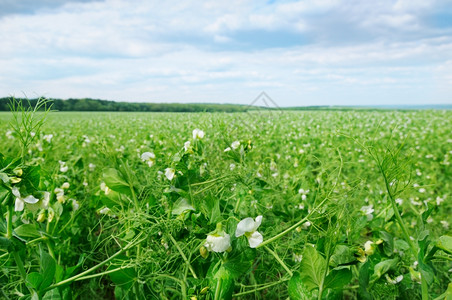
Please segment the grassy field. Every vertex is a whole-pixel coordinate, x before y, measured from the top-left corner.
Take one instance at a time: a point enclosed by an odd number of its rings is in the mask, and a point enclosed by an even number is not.
[[[451,299],[452,239],[451,233],[452,195],[452,111],[342,111],[283,112],[274,111],[241,113],[49,113],[23,114],[0,113],[0,202],[0,298],[13,299],[190,299]]]

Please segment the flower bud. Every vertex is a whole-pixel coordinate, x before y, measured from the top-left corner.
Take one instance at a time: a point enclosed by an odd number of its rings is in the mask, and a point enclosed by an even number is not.
[[[46,217],[45,212],[43,211],[41,211],[38,216],[37,221],[41,223],[45,221]]]
[[[23,171],[21,168],[15,168],[13,171],[13,172],[15,175],[20,177],[21,175],[22,177]]]
[[[10,179],[11,183],[15,184],[21,182],[22,179],[17,177],[10,177]]]
[[[375,243],[371,241],[367,241],[364,245],[364,250],[365,254],[369,256],[373,254],[375,250]]]
[[[205,259],[209,256],[209,252],[205,246],[201,246],[200,251],[200,255]]]
[[[48,220],[47,218],[48,223],[51,223],[52,222],[55,215],[55,214],[54,210],[50,207],[48,209]]]

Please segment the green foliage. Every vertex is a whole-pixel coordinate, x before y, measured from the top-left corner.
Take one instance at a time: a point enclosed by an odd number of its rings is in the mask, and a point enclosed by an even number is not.
[[[285,112],[274,116],[271,111],[230,114],[68,113],[52,113],[47,116],[25,102],[17,102],[15,114],[0,114],[1,149],[0,160],[0,273],[1,297],[32,299],[204,299],[360,299],[432,298],[448,299],[451,262],[450,201],[451,179],[449,134],[452,127],[452,113],[445,111],[401,112],[337,111]],[[248,222],[245,233],[236,235],[238,225]],[[93,102],[66,101],[74,107]],[[257,216],[262,216],[262,222],[256,227]]]

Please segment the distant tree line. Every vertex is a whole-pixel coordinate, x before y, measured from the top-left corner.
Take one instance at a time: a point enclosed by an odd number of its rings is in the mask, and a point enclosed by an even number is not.
[[[119,102],[87,98],[79,99],[71,99],[64,100],[60,99],[48,99],[47,107],[52,104],[52,110],[61,111],[100,111],[123,112],[244,112],[248,110],[249,106],[234,104],[220,104],[188,103],[184,104],[180,103],[143,103]],[[0,98],[0,111],[10,111],[9,104],[13,98],[8,97]],[[31,99],[15,98],[16,101],[21,101],[24,107],[35,106],[38,100],[37,98]]]

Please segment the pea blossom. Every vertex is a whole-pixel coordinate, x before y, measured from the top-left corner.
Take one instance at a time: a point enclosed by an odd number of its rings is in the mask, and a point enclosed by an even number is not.
[[[68,167],[66,163],[66,162],[60,160],[59,162],[60,166],[60,172],[64,173],[68,171]]]
[[[375,245],[373,241],[367,241],[364,245],[364,251],[366,255],[372,255],[374,253],[375,249]]]
[[[191,147],[191,142],[190,141],[186,141],[184,144],[184,149],[186,153]]]
[[[142,161],[147,163],[149,167],[152,167],[155,163],[155,159],[156,157],[154,153],[150,152],[145,152],[141,155],[141,159]]]
[[[255,220],[249,217],[242,220],[238,223],[235,235],[237,237],[244,235],[247,237],[249,244],[251,248],[255,248],[263,242],[263,237],[261,233],[257,231],[257,229],[261,224],[262,220],[262,216],[260,215],[261,216],[257,216]]]
[[[231,148],[235,150],[240,147],[240,141],[234,141],[233,143],[232,141]]]
[[[205,132],[199,129],[194,129],[192,133],[193,135],[193,139],[201,139],[203,138],[205,133],[203,133]]]
[[[171,181],[174,177],[175,173],[175,170],[172,168],[166,168],[165,171],[165,175],[167,179]]]
[[[41,200],[31,195],[29,195],[25,197],[22,197],[18,188],[13,186],[12,191],[13,195],[16,196],[15,203],[15,211],[23,211],[26,203],[28,206],[29,204],[29,208],[33,210],[38,209],[35,205]],[[49,201],[50,197],[50,193],[46,192],[43,193],[43,198],[39,206],[43,208],[47,208],[48,206]]]
[[[223,231],[219,233],[211,234],[207,235],[206,242],[204,246],[208,251],[215,252],[219,253],[227,251],[231,246],[230,237],[231,236]]]
[[[372,213],[374,212],[373,205],[368,205],[370,206],[365,206],[361,207],[361,212],[365,215],[367,216],[367,220],[370,221],[373,219],[373,215]]]

